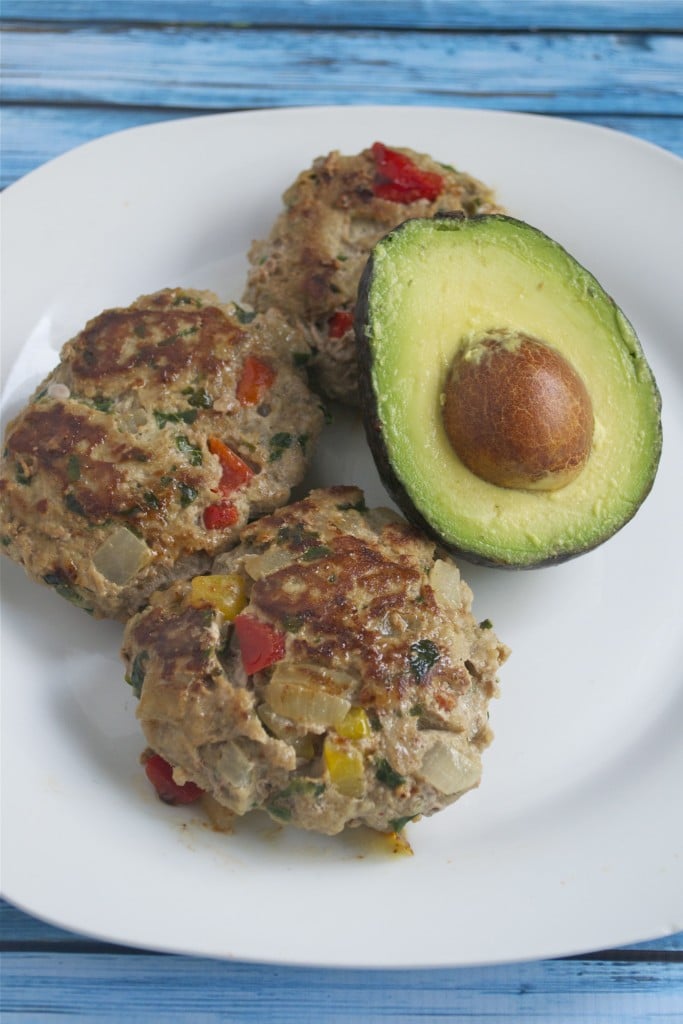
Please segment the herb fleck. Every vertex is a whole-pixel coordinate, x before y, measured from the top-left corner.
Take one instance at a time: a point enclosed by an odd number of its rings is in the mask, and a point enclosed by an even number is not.
[[[289,800],[299,794],[311,796],[317,798],[325,792],[325,784],[310,779],[300,778],[294,778],[285,788],[276,794],[266,805],[266,809],[274,816],[284,821],[291,820],[292,810]]]
[[[304,626],[304,616],[301,614],[294,614],[283,617],[282,622],[282,626],[286,632],[295,633],[299,631]]]
[[[368,512],[368,507],[363,496],[356,502],[347,502],[341,503],[336,506],[339,511],[349,511],[354,510],[363,513]]]
[[[132,664],[130,673],[125,676],[125,680],[132,688],[134,695],[138,698],[140,697],[142,688],[146,673],[146,665],[149,658],[149,653],[145,650],[137,653]]]
[[[257,315],[255,311],[245,309],[236,303],[233,303],[235,311],[235,316],[239,323],[244,324],[248,324],[252,322]]]
[[[182,390],[182,394],[187,397],[188,404],[194,408],[211,408],[213,405],[213,399],[209,393],[203,388],[195,388],[189,387]]]
[[[420,683],[424,681],[429,671],[440,658],[440,653],[439,649],[435,643],[428,639],[423,639],[411,644],[410,651],[410,665],[411,671],[417,682]]]
[[[180,492],[180,503],[183,508],[187,507],[198,497],[198,490],[190,485],[179,481],[178,488]]]
[[[168,423],[177,423],[182,422],[188,424],[192,424],[196,420],[197,414],[196,408],[174,412],[165,412],[154,409],[154,416],[158,427],[161,429]]]
[[[330,547],[323,545],[309,547],[301,557],[301,561],[313,561],[319,558],[325,557],[333,553]]]
[[[391,789],[395,789],[406,782],[406,778],[399,773],[394,769],[386,758],[378,758],[375,763],[375,777],[381,783]]]
[[[186,435],[180,434],[175,437],[176,448],[183,454],[186,455],[191,465],[198,466],[202,464],[203,460],[201,449],[197,446],[192,444]]]
[[[67,465],[67,479],[71,482],[75,482],[80,478],[81,472],[80,462],[77,456],[71,455],[68,460]]]
[[[389,823],[393,831],[399,833],[404,829],[407,824],[414,820],[415,814],[410,816],[403,816],[391,819]]]
[[[24,486],[29,486],[32,482],[33,478],[32,474],[28,472],[24,464],[18,462],[16,465],[15,478],[17,483]]]
[[[279,460],[285,452],[297,444],[305,451],[308,440],[308,435],[304,434],[296,436],[287,432],[278,432],[270,438],[269,445],[270,449],[269,462],[273,462]]]
[[[74,513],[83,516],[87,516],[84,508],[73,493],[69,492],[64,496],[64,502],[68,510]]]
[[[109,397],[99,395],[92,398],[92,406],[99,411],[105,413],[111,412],[115,401]]]
[[[188,295],[184,293],[180,293],[174,297],[173,304],[174,306],[183,305],[192,305],[201,308],[202,304],[201,300],[199,298]]]
[[[292,525],[285,525],[278,530],[277,538],[278,542],[284,542],[296,547],[314,545],[319,539],[319,535],[316,531],[307,530],[300,522]]]

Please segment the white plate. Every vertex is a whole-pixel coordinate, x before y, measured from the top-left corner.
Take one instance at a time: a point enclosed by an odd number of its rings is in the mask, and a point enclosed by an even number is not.
[[[170,809],[157,801],[136,763],[142,744],[118,655],[119,625],[92,621],[3,560],[3,889],[7,898],[34,914],[85,934],[144,947],[281,963],[388,967],[472,964],[556,955],[657,937],[683,928],[683,775],[682,601],[683,301],[683,162],[652,146],[604,129],[549,118],[466,110],[346,107],[212,116],[149,126],[106,137],[66,154],[10,187],[4,197],[4,416],[13,414],[56,359],[62,342],[99,310],[168,284],[215,288],[226,300],[241,294],[249,241],[267,232],[284,188],[314,156],[333,148],[355,152],[377,139],[430,152],[492,183],[509,211],[550,233],[601,279],[638,329],[663,394],[665,446],[656,486],[635,519],[604,547],[560,567],[519,574],[462,566],[475,591],[475,614],[490,617],[515,652],[502,673],[502,695],[491,711],[496,740],[486,755],[482,787],[445,812],[410,828],[414,857],[392,857],[359,833],[331,840],[280,828],[256,815],[227,836],[214,833],[186,809]],[[373,503],[387,503],[355,417],[345,415],[326,434],[310,476],[311,483],[360,483]]]

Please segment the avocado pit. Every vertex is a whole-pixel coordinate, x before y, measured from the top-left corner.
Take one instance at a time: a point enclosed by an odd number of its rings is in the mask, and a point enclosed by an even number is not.
[[[442,398],[443,423],[452,448],[467,468],[481,479],[501,487],[529,490],[558,490],[579,476],[590,454],[594,423],[591,399],[582,379],[563,355],[549,344],[528,334],[500,329],[488,331],[469,340],[459,347],[450,367]]]

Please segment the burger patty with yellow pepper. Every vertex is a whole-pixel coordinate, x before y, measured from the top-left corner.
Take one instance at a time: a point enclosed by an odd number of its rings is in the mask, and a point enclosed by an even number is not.
[[[508,652],[487,621],[477,624],[471,612],[472,593],[449,558],[391,511],[367,508],[360,489],[340,486],[310,492],[309,496],[253,523],[243,531],[239,545],[216,559],[211,573],[176,583],[159,593],[126,626],[122,651],[128,681],[139,695],[138,716],[148,745],[147,772],[163,798],[175,802],[205,794],[237,816],[261,808],[276,820],[330,835],[360,824],[381,831],[397,831],[408,821],[441,810],[480,782],[482,752],[492,740],[486,707],[497,691],[497,673]]]
[[[177,577],[207,571],[216,554],[237,542],[239,531],[248,521],[289,501],[291,487],[301,480],[324,416],[297,363],[309,351],[304,337],[274,310],[255,317],[233,304],[223,305],[212,292],[174,288],[141,297],[129,307],[110,309],[93,318],[62,350],[59,363],[8,428],[0,469],[0,535],[3,551],[23,566],[29,575],[98,617],[127,618],[160,586]]]

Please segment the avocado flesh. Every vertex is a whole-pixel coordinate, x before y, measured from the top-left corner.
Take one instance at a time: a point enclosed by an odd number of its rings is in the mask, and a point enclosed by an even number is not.
[[[451,549],[483,564],[526,567],[564,560],[597,546],[621,528],[635,513],[652,486],[661,450],[660,397],[633,327],[593,276],[548,236],[524,223],[502,215],[473,218],[450,217],[406,222],[375,246],[361,282],[357,314],[362,390],[368,438],[382,478],[404,513]],[[524,332],[558,349],[583,379],[591,399],[595,421],[592,447],[586,465],[577,478],[557,491],[539,491],[505,488],[484,481],[468,470],[454,452],[443,428],[441,405],[445,381],[456,350],[475,334],[499,329]]]

